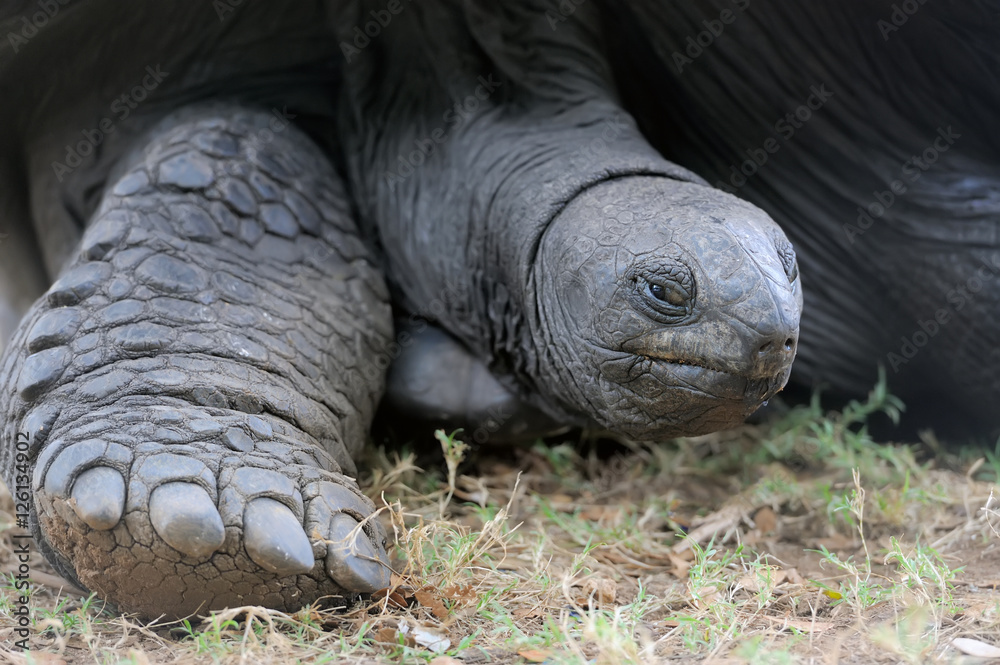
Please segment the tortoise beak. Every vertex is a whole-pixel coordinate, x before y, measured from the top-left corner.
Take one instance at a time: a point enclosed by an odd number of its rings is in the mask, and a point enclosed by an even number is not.
[[[622,348],[627,352],[664,362],[701,367],[709,370],[728,373],[751,381],[768,380],[783,375],[785,382],[795,356],[798,338],[798,326],[781,325],[765,334],[746,329],[737,334],[736,330],[708,321],[687,329],[675,329],[657,330],[625,343]]]

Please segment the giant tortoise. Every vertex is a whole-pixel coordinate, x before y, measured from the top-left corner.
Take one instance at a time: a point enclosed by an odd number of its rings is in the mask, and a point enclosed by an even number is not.
[[[0,109],[0,321],[7,345],[0,367],[3,480],[26,505],[35,542],[61,573],[124,609],[155,617],[250,603],[290,609],[323,597],[371,592],[389,583],[384,534],[353,476],[391,363],[390,406],[476,423],[500,403],[523,434],[565,424],[597,427],[639,440],[699,434],[737,425],[791,381],[851,395],[868,390],[881,361],[901,396],[962,406],[965,423],[987,433],[998,396],[998,157],[995,15],[981,4],[837,2],[805,10],[767,1],[476,0],[154,3],[127,11],[107,0],[41,0],[5,8],[0,74],[6,103]]]

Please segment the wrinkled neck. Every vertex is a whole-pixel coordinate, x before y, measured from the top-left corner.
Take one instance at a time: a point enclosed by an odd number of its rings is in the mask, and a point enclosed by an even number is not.
[[[622,175],[654,174],[701,182],[697,176],[661,158],[644,140],[631,117],[618,107],[590,9],[582,5],[569,22],[552,31],[541,4],[528,0],[500,5],[469,0],[461,8],[414,4],[393,19],[393,37],[374,42],[345,69],[345,111],[341,128],[348,169],[363,226],[373,230],[396,301],[412,315],[434,320],[486,362],[523,394],[530,393],[543,364],[533,273],[539,244],[547,224],[579,193],[599,182]]]
[[[468,193],[471,202],[469,209],[480,213],[470,221],[479,230],[471,239],[471,250],[466,258],[480,282],[472,292],[477,312],[485,331],[483,352],[493,359],[497,373],[514,375],[519,383],[539,393],[541,375],[552,374],[553,345],[573,343],[553,335],[537,304],[543,282],[537,271],[546,269],[538,256],[545,232],[574,198],[598,184],[624,176],[649,175],[702,183],[699,177],[661,158],[639,134],[630,116],[609,103],[594,103],[586,112],[594,114],[587,122],[571,123],[557,116],[501,116],[491,125],[480,125],[476,140],[485,146],[502,145],[508,148],[497,153],[493,161],[480,160],[466,164],[466,174],[482,169]],[[575,220],[560,220],[564,225]]]

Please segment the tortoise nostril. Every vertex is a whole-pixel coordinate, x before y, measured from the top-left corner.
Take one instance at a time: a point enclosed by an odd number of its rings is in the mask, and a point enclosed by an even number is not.
[[[778,331],[772,331],[772,334],[758,338],[749,350],[750,359],[749,376],[755,379],[764,379],[768,386],[772,384],[776,377],[787,371],[794,356],[794,350],[798,337],[793,331],[786,329]]]

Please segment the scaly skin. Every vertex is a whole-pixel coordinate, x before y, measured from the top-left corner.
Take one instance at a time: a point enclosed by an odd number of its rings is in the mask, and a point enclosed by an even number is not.
[[[350,181],[364,229],[377,232],[387,276],[401,307],[444,328],[518,397],[556,422],[600,427],[633,438],[651,440],[704,433],[738,425],[785,384],[796,349],[802,292],[791,245],[776,224],[761,210],[710,186],[698,176],[658,155],[617,102],[601,43],[598,7],[583,4],[556,30],[549,25],[545,0],[510,1],[446,0],[413,6],[393,19],[393,38],[375,41],[345,69],[347,95],[341,128]],[[515,427],[522,414],[511,408],[506,427]],[[402,85],[421,91],[413,97],[395,94]],[[456,398],[454,411],[476,412]]]
[[[108,186],[74,260],[23,320],[0,365],[0,413],[4,426],[0,458],[8,485],[14,487],[13,443],[20,432],[30,441],[35,539],[61,572],[127,611],[170,616],[246,604],[292,609],[323,596],[369,591],[387,585],[383,530],[371,516],[375,508],[350,476],[383,386],[382,373],[366,364],[391,337],[391,321],[386,289],[358,235],[339,179],[323,155],[303,134],[261,112],[219,107],[168,119]]]

